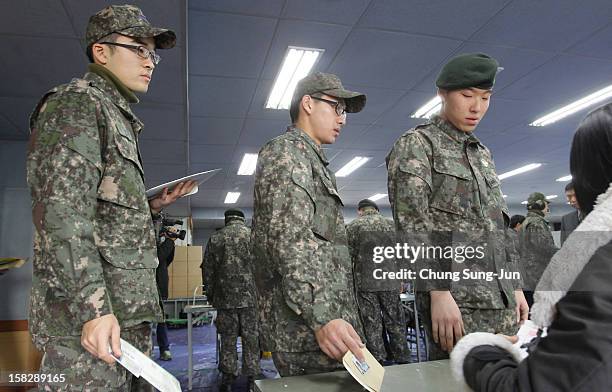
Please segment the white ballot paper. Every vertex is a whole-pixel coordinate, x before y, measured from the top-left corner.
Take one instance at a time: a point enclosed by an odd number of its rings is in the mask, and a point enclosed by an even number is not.
[[[218,172],[221,170],[220,168],[211,170],[197,173],[184,177],[168,182],[146,190],[146,197],[149,199],[154,197],[166,187],[170,190],[176,185],[181,182],[196,181],[196,185],[192,191],[184,196],[183,197],[191,195],[197,193],[199,185],[208,180]]]
[[[539,328],[533,321],[529,320],[525,320],[523,324],[520,328],[517,334],[518,340],[514,345],[516,347],[520,350],[521,356],[522,359],[526,358],[529,354],[527,350],[528,343],[537,337],[538,332]],[[544,329],[540,337],[546,337],[546,329]]]
[[[175,377],[129,343],[120,338],[122,356],[116,359],[109,346],[109,351],[116,360],[136,377],[142,377],[157,389],[162,392],[181,392],[181,387],[179,382]]]
[[[351,375],[369,392],[380,392],[384,376],[385,370],[365,347],[361,349],[365,358],[365,362],[361,362],[349,351],[345,354],[342,361],[344,366]]]

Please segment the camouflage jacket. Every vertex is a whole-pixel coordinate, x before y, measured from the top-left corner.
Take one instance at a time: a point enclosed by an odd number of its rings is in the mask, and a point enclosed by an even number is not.
[[[519,235],[514,229],[508,228],[506,230],[506,244],[505,248],[508,262],[510,264],[513,271],[517,271],[521,274],[521,279],[517,280],[514,285],[515,289],[522,289],[524,286],[524,280],[525,272],[524,267],[521,262],[520,246],[520,242]]]
[[[202,265],[202,274],[205,291],[208,298],[216,309],[231,309],[255,306],[256,293],[253,277],[253,266],[250,250],[250,240],[251,230],[244,224],[244,219],[236,217],[230,220],[224,227],[212,235],[207,244]]]
[[[384,271],[397,271],[395,260],[386,260],[380,264],[374,263],[371,252],[374,246],[382,246],[389,245],[394,238],[395,229],[393,221],[386,218],[373,208],[365,208],[362,214],[346,226],[349,249],[353,265],[353,269],[356,291],[393,291],[399,293],[402,281],[400,280],[382,279],[374,279],[374,269],[380,269]]]
[[[542,212],[530,210],[527,214],[526,218],[521,227],[520,234],[520,239],[521,261],[524,272],[524,277],[525,289],[533,291],[546,267],[558,249],[555,245],[549,225]]]
[[[428,233],[444,232],[465,233],[458,237],[469,238],[464,243],[485,244],[486,257],[470,266],[471,270],[479,270],[499,273],[501,269],[508,270],[515,267],[507,264],[507,257],[504,247],[504,214],[507,218],[507,208],[500,189],[500,184],[490,152],[473,134],[460,131],[437,115],[431,121],[408,131],[397,140],[387,157],[388,179],[388,193],[398,234],[419,232]],[[471,287],[465,287],[465,281],[443,283],[430,281],[417,281],[419,290],[450,289],[455,300],[460,307],[498,309],[505,308],[504,295],[509,307],[514,307],[513,282],[506,279],[494,279],[490,281],[480,279],[468,282]],[[437,270],[461,271],[467,266],[454,262],[430,260],[427,266]],[[434,245],[435,241],[427,241]]]
[[[31,131],[27,161],[27,179],[31,191],[33,222],[36,228],[34,242],[34,273],[31,297],[30,328],[38,348],[51,336],[80,335],[83,323],[106,314],[114,313],[123,328],[159,319],[161,315],[155,279],[155,269],[158,265],[155,238],[150,209],[145,195],[144,176],[138,145],[138,137],[143,125],[132,112],[126,99],[108,79],[90,71],[84,77],[52,89],[42,98],[30,119]]]
[[[309,136],[297,128],[290,128],[288,132],[268,142],[259,152],[254,189],[254,212],[251,242],[255,258],[255,270],[263,349],[274,351],[298,352],[319,350],[313,331],[334,319],[343,319],[352,324],[357,331],[361,331],[354,295],[351,266],[342,211],[342,203],[336,187],[335,176],[327,169],[328,162],[321,148],[315,144]]]

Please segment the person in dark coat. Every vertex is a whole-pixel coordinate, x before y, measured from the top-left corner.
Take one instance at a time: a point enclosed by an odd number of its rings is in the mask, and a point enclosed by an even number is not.
[[[166,231],[162,231],[160,234],[160,240],[165,237],[165,240],[157,245],[157,253],[159,264],[156,270],[156,281],[160,297],[160,304],[164,303],[161,301],[168,299],[168,283],[169,279],[168,274],[168,268],[174,259],[175,247],[174,242],[177,238],[173,236],[168,236]],[[172,359],[172,356],[169,347],[169,342],[167,334],[167,326],[165,321],[157,324],[156,334],[160,355],[160,360],[168,361]],[[177,229],[171,226],[168,231],[173,232],[177,232]]]
[[[609,286],[612,279],[612,104],[608,104],[589,113],[579,126],[573,140],[570,159],[570,168],[580,208],[586,217],[554,256],[541,278],[536,289],[532,319],[539,327],[547,327],[547,336],[541,339],[525,359],[510,341],[516,339],[497,335],[482,333],[469,334],[460,341],[451,355],[451,365],[455,376],[476,391],[607,391],[612,390],[612,307],[612,291]]]

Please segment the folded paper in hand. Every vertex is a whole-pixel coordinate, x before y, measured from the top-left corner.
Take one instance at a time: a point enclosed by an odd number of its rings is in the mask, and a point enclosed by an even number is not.
[[[380,392],[383,381],[385,370],[365,347],[361,349],[365,358],[364,362],[358,360],[350,350],[344,356],[342,361],[344,366],[351,375],[369,392]]]
[[[146,195],[149,200],[154,197],[165,188],[167,188],[170,190],[176,185],[182,182],[195,181],[196,185],[192,191],[184,196],[188,196],[198,192],[198,186],[209,179],[222,169],[216,169],[197,173],[184,177],[168,182],[146,190]]]
[[[109,351],[118,362],[136,377],[142,377],[150,383],[154,387],[161,392],[181,392],[181,387],[179,381],[171,374],[156,363],[143,353],[126,341],[120,338],[121,350],[122,354],[120,358],[115,358],[109,346]]]

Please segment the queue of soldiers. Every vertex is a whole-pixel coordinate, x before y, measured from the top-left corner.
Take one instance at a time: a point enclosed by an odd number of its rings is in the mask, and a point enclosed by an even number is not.
[[[379,361],[409,362],[404,316],[398,297],[401,285],[389,282],[371,282],[369,267],[357,250],[364,231],[418,233],[435,244],[435,232],[464,232],[469,242],[486,238],[490,249],[481,265],[496,271],[523,262],[516,248],[537,250],[546,259],[555,251],[545,219],[547,203],[541,194],[532,195],[518,241],[506,241],[508,216],[491,153],[472,133],[487,112],[498,67],[497,61],[486,54],[461,54],[444,65],[435,83],[443,106],[438,115],[400,136],[387,156],[388,185],[393,221],[382,218],[375,203],[365,200],[359,204],[359,218],[345,228],[342,201],[322,145],[335,143],[347,121],[347,113],[359,113],[367,103],[365,94],[346,90],[337,75],[314,73],[298,82],[290,108],[291,124],[285,133],[269,141],[260,149],[255,178],[253,222],[249,231],[241,211],[230,210],[225,213],[226,226],[210,238],[203,264],[205,290],[218,312],[216,323],[221,340],[220,366],[223,390],[230,390],[237,373],[235,341],[242,336],[244,371],[252,388],[260,351],[271,351],[281,377],[339,370],[343,355],[350,350],[359,361],[364,359],[362,349],[367,346]],[[151,353],[151,323],[163,321],[155,284],[156,244],[152,221],[163,209],[193,189],[194,182],[183,183],[147,200],[137,138],[144,127],[129,106],[139,101],[134,93],[145,93],[160,57],[155,50],[173,48],[177,37],[173,31],[152,26],[138,7],[128,5],[107,7],[91,17],[86,31],[87,53],[91,63],[85,76],[50,90],[40,101],[30,119],[31,132],[27,168],[35,227],[34,276],[31,299],[30,330],[37,348],[44,353],[40,373],[65,374],[61,387],[112,390],[152,389],[149,385],[112,363],[121,355],[119,336],[147,354]],[[534,281],[512,282],[505,280],[479,281],[468,287],[450,281],[416,281],[416,301],[425,326],[429,360],[445,358],[466,333],[481,331],[514,335],[529,311],[522,288],[533,290]],[[49,391],[59,387],[51,381],[40,385]],[[444,272],[450,266],[439,261],[434,268]],[[383,336],[388,336],[389,353],[385,351]]]

